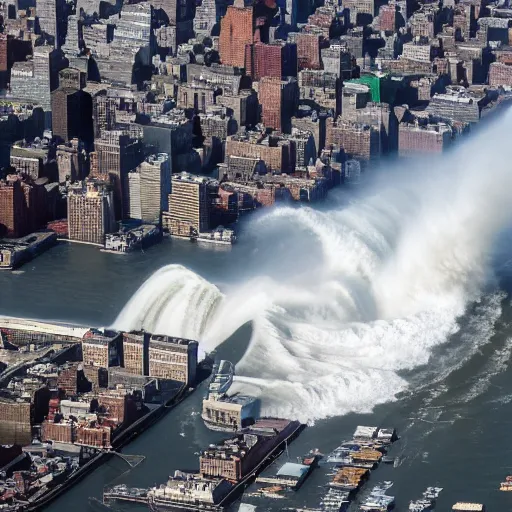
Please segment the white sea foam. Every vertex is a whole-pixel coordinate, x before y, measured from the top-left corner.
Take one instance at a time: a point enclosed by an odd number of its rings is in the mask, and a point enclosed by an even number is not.
[[[249,346],[237,367],[236,389],[262,397],[263,413],[310,421],[353,411],[370,411],[374,405],[391,400],[408,385],[398,372],[428,363],[432,348],[446,341],[458,329],[457,317],[463,313],[468,302],[477,299],[489,278],[489,251],[498,230],[506,223],[511,212],[509,193],[512,187],[512,171],[509,164],[511,150],[507,134],[511,117],[508,113],[501,121],[482,131],[472,141],[442,160],[429,161],[427,171],[410,167],[410,176],[391,176],[374,190],[351,204],[323,211],[308,208],[277,208],[250,222],[247,232],[268,244],[266,251],[259,251],[248,265],[259,270],[250,277],[240,275],[239,283],[221,293],[217,287],[180,265],[163,267],[143,285],[119,315],[115,327],[128,329],[143,327],[147,330],[199,339],[203,350],[212,350],[244,324],[252,321],[253,331]]]

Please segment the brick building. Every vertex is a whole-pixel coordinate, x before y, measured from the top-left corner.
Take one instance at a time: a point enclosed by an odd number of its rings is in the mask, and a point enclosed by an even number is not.
[[[339,118],[334,122],[332,118],[328,118],[326,125],[326,147],[334,146],[344,150],[347,155],[363,160],[371,160],[379,156],[380,144],[380,135],[377,127]]]
[[[198,343],[196,341],[159,335],[151,335],[149,342],[149,376],[178,381],[190,386],[194,386],[196,378]]]
[[[493,87],[501,86],[512,86],[512,65],[507,64],[500,62],[491,63],[489,70],[489,85]]]
[[[380,6],[379,11],[379,29],[382,31],[395,32],[397,25],[397,5],[393,2],[391,3]]]
[[[195,12],[195,3],[188,0],[153,0],[152,4],[155,9],[162,9],[168,17],[168,23],[171,25],[176,25],[177,23],[193,19]]]
[[[229,6],[225,15],[221,21],[219,44],[219,51],[221,62],[226,65],[236,66],[241,68],[245,68],[245,51],[246,45],[250,45],[254,42],[253,37],[254,32],[253,7],[247,7]]]
[[[112,366],[119,366],[121,357],[121,352],[120,343],[121,339],[120,335],[108,336],[104,336],[99,334],[85,337],[82,341],[82,358],[85,365],[103,368],[108,368]]]
[[[18,444],[23,446],[30,443],[31,439],[31,406],[30,402],[19,399],[0,398],[0,444],[5,445]]]
[[[128,207],[126,185],[127,181],[126,176],[129,171],[136,168],[143,161],[143,156],[142,145],[140,141],[132,138],[125,132],[121,130],[114,130],[108,131],[106,130],[102,132],[101,138],[95,140],[95,148],[98,160],[98,168],[103,179],[111,183],[113,191],[115,218],[120,219],[126,216]]]
[[[208,107],[215,105],[216,101],[216,98],[221,92],[218,87],[212,86],[204,81],[196,80],[189,84],[182,84],[179,86],[177,106],[183,109],[195,109],[193,111],[205,113]]]
[[[93,102],[93,113],[94,135],[95,138],[100,138],[102,130],[112,130],[115,128],[116,120],[116,99],[107,95],[105,90],[101,93],[94,95],[92,102]]]
[[[295,35],[295,40],[297,47],[298,69],[322,69],[321,52],[321,48],[323,40],[322,36],[316,34],[302,33],[302,32]]]
[[[291,119],[295,114],[298,107],[299,97],[299,91],[297,81],[293,78],[283,81],[279,78],[267,77],[263,77],[260,82],[259,91],[260,102],[262,109],[262,123],[266,127],[289,133],[291,130]]]
[[[148,361],[149,334],[145,332],[125,332],[123,335],[122,345],[123,343],[123,365],[125,372],[135,375],[149,375]]]
[[[19,237],[24,236],[30,232],[31,225],[26,197],[30,195],[30,191],[26,189],[25,185],[19,177],[15,175],[8,175],[5,181],[0,181],[0,231],[4,235],[15,237]]]
[[[227,139],[225,152],[226,156],[236,156],[252,158],[256,158],[265,162],[269,172],[293,172],[292,163],[294,159],[292,155],[293,150],[289,141],[273,136],[266,137],[262,136],[250,137],[244,134],[238,134]]]
[[[425,154],[437,154],[441,153],[447,149],[451,143],[452,137],[452,130],[447,124],[441,123],[424,125],[400,123],[399,127],[398,150],[399,156],[415,156]]]
[[[343,4],[344,8],[348,10],[351,23],[355,25],[366,25],[372,19],[375,14],[375,0],[345,0]]]
[[[289,76],[296,77],[298,68],[297,51],[297,45],[294,43],[276,42],[271,44],[266,44],[258,42],[254,44],[246,46],[246,72],[253,80],[258,81],[264,77],[273,77],[281,79]]]

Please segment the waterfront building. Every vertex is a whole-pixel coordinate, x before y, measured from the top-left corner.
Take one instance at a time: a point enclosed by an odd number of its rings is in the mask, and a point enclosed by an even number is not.
[[[214,182],[207,178],[192,175],[185,173],[172,176],[172,189],[169,198],[169,211],[163,214],[163,223],[171,235],[175,236],[188,238],[202,232],[206,232],[209,227],[210,203],[208,191],[208,186]]]
[[[101,245],[104,243],[105,234],[116,230],[114,215],[113,197],[111,188],[107,183],[93,179],[89,179],[71,187],[68,193],[68,233],[71,240],[86,242]]]
[[[121,339],[121,335],[117,333],[107,334],[103,335],[99,333],[94,333],[93,335],[85,337],[82,341],[82,358],[85,365],[103,368],[108,368],[112,366],[119,366],[121,359],[121,349],[120,345]]]
[[[129,210],[128,216],[133,219],[141,220],[148,223],[160,225],[161,221],[161,215],[163,211],[168,211],[168,200],[171,189],[171,162],[167,154],[160,153],[155,155],[151,155],[134,170],[128,174]]]
[[[112,185],[115,219],[119,220],[128,216],[128,200],[127,181],[126,177],[129,171],[136,168],[143,161],[142,143],[138,140],[133,138],[123,130],[103,130],[100,138],[95,140],[95,151],[97,154],[98,164],[98,172],[101,177]]]
[[[122,343],[123,345],[123,367],[125,372],[135,375],[149,375],[149,366],[148,368],[149,358],[148,352],[149,344],[149,333],[142,331],[136,331],[134,332],[127,332],[123,333]]]
[[[154,377],[173,380],[191,386],[195,385],[198,356],[198,345],[197,341],[183,339],[160,335],[151,335],[149,342],[148,356],[149,358],[149,376]]]
[[[8,445],[17,444],[22,446],[28,444],[32,440],[31,431],[31,402],[26,400],[13,396],[11,397],[0,397],[0,445]]]

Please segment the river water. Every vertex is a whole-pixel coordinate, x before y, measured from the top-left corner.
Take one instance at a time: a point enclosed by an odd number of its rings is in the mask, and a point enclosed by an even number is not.
[[[389,453],[399,458],[396,467],[381,465],[372,475],[372,481],[393,480],[398,510],[402,510],[430,484],[444,487],[436,510],[449,510],[456,500],[485,502],[491,512],[512,510],[511,495],[498,492],[499,484],[512,470],[510,435],[512,420],[512,312],[509,296],[512,286],[509,258],[510,226],[508,147],[500,137],[505,125],[499,124],[488,136],[479,134],[486,162],[473,152],[469,162],[456,153],[448,164],[431,162],[439,175],[425,181],[401,177],[402,187],[389,187],[389,177],[378,183],[377,192],[335,191],[321,208],[278,208],[243,221],[240,242],[228,251],[168,239],[144,252],[127,255],[104,254],[92,247],[62,243],[25,266],[20,274],[0,273],[0,312],[5,315],[71,322],[94,326],[145,327],[151,331],[199,338],[202,349],[238,363],[236,386],[261,397],[265,413],[299,418],[310,425],[289,448],[290,460],[316,447],[325,454],[350,437],[358,423],[397,428],[400,438]],[[48,508],[55,512],[92,510],[89,497],[101,497],[103,486],[117,482],[142,487],[163,483],[175,469],[197,469],[197,451],[223,436],[206,429],[199,418],[204,386],[123,450],[146,458],[133,470],[117,457],[95,471]],[[279,510],[284,506],[317,506],[329,476],[322,466],[290,500],[260,501],[258,510]],[[449,170],[456,163],[463,171]]]

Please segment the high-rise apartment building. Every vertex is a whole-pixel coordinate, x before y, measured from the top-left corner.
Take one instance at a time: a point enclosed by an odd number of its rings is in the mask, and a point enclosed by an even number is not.
[[[59,47],[61,42],[63,24],[65,21],[64,17],[66,10],[66,6],[64,0],[36,0],[36,12],[39,23],[40,31],[52,37],[56,47]]]
[[[254,42],[253,36],[254,32],[253,7],[245,7],[236,5],[228,7],[226,14],[222,19],[221,24],[219,44],[219,51],[221,62],[226,65],[236,66],[241,68],[245,67],[245,48]]]
[[[269,77],[263,77],[260,82],[259,91],[260,101],[262,109],[262,123],[266,127],[289,133],[291,130],[291,118],[294,116],[298,106],[299,96],[298,84],[296,79],[290,78],[285,81],[277,78]]]
[[[149,342],[149,376],[158,378],[174,380],[189,385],[194,385],[196,377],[197,364],[198,360],[198,345],[197,341],[190,340],[159,335],[151,335]]]
[[[60,87],[51,93],[52,113],[52,129],[53,135],[66,142],[74,138],[77,138],[87,143],[92,143],[93,136],[92,117],[92,99],[90,95],[82,90],[75,89],[75,88]]]
[[[5,181],[0,181],[0,234],[9,236],[18,237],[26,235],[28,231],[24,194],[20,179],[15,175],[8,175]]]
[[[95,140],[95,149],[98,156],[98,170],[103,179],[110,181],[113,186],[115,215],[116,219],[120,219],[127,215],[128,211],[128,193],[126,189],[127,181],[126,177],[129,171],[133,169],[139,165],[143,158],[142,145],[140,141],[133,139],[125,132],[121,130],[106,130],[102,132],[101,138]]]
[[[129,217],[135,219],[139,219],[145,222],[153,224],[160,224],[162,212],[168,210],[168,199],[171,188],[171,162],[167,154],[161,153],[159,154],[150,156],[133,171],[128,174],[129,206]]]
[[[155,9],[162,9],[168,17],[168,21],[170,25],[175,25],[180,22],[194,19],[196,2],[189,0],[153,0],[151,3]]]
[[[94,96],[93,101],[93,112],[94,134],[94,138],[100,138],[102,130],[112,130],[115,128],[116,120],[116,99],[107,95],[105,90],[101,95],[101,93]]]
[[[120,362],[120,353],[121,355],[120,344],[121,339],[120,334],[116,334],[112,336],[96,334],[96,335],[87,337],[82,340],[82,359],[85,365],[103,368],[108,368],[112,366],[118,366]]]
[[[209,217],[210,207],[208,191],[208,183],[211,181],[206,178],[192,175],[186,173],[182,173],[172,176],[172,190],[169,196],[169,212],[164,213],[164,224],[168,229],[171,235],[181,237],[189,237],[199,232],[205,232],[209,227]]]
[[[264,77],[273,77],[281,79],[288,76],[297,77],[297,47],[295,43],[290,43],[278,42],[271,44],[266,44],[259,42],[252,45],[246,45],[246,72],[254,80],[258,81]]]
[[[114,232],[116,228],[114,219],[113,198],[111,187],[107,183],[92,179],[89,179],[84,182],[71,187],[68,194],[68,233],[70,239],[102,245],[104,241],[105,234]]]
[[[321,54],[322,36],[320,35],[301,32],[295,35],[294,38],[297,45],[298,65],[299,70],[304,69],[315,69],[317,70],[322,68]]]
[[[138,331],[136,332],[127,332],[123,333],[123,363],[124,371],[136,375],[148,375],[148,359],[149,333]]]

